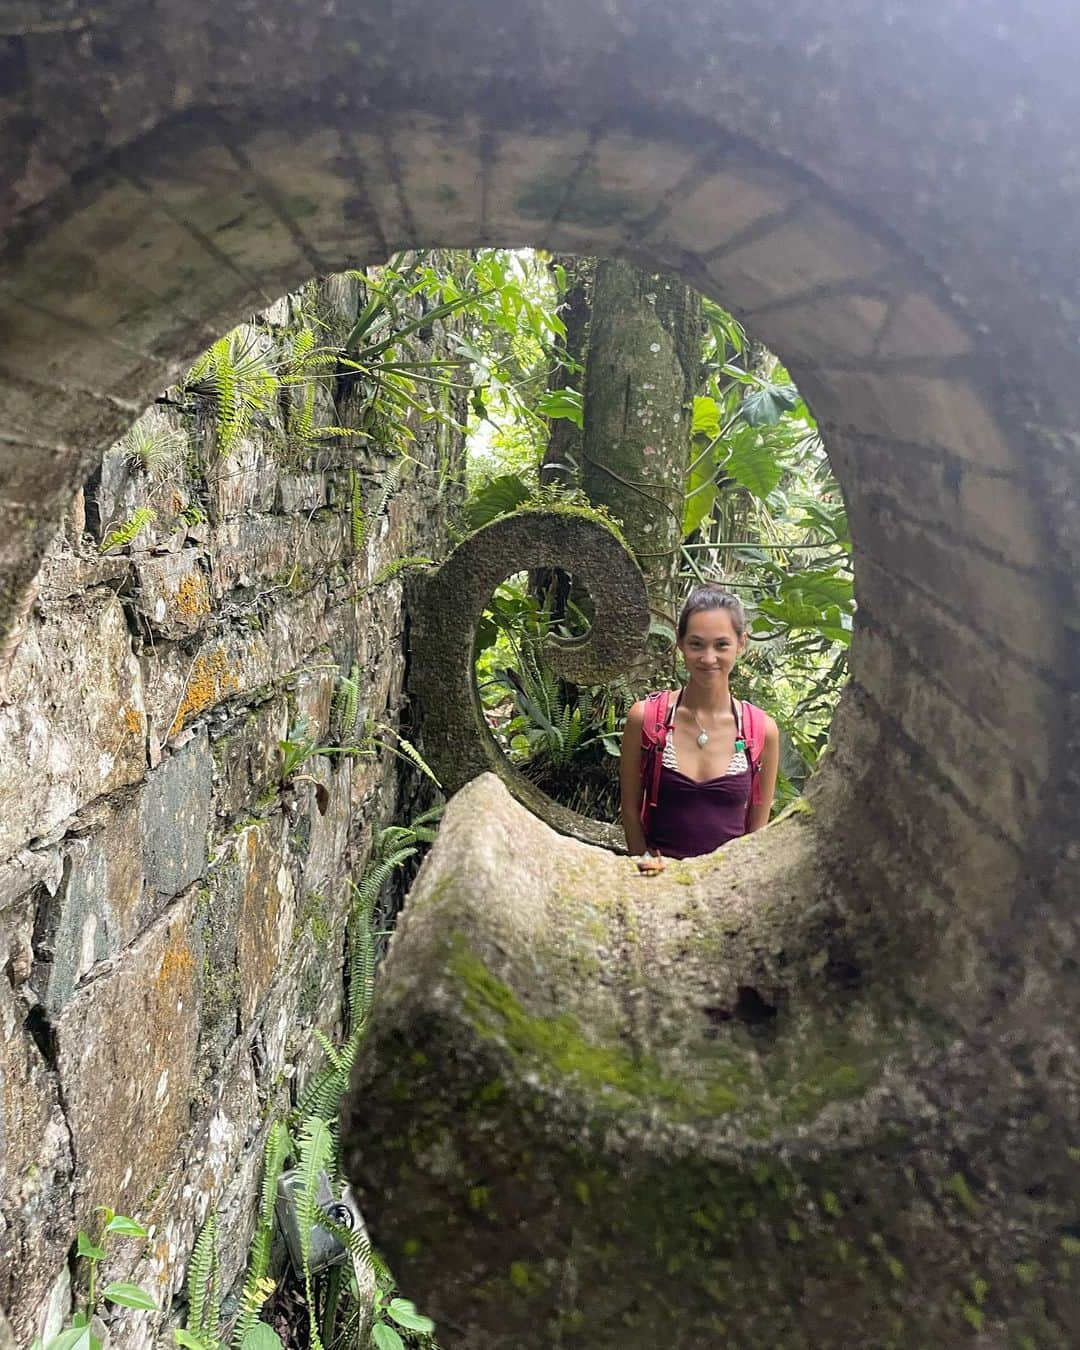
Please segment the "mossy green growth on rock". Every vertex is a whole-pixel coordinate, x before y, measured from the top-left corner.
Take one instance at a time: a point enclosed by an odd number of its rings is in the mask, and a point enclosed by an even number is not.
[[[640,1107],[663,1103],[676,1119],[719,1115],[736,1109],[751,1080],[732,1061],[729,1078],[703,1083],[685,1083],[666,1075],[658,1062],[650,1056],[633,1057],[629,1052],[590,1041],[569,1012],[548,1019],[529,1014],[507,985],[493,975],[479,959],[462,949],[450,960],[450,969],[461,983],[464,1008],[478,1034],[497,1038],[515,1057],[524,1057],[543,1078],[601,1099],[608,1108],[631,1101]]]

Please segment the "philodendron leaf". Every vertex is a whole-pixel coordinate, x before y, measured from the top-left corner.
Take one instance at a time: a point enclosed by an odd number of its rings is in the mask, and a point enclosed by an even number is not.
[[[707,396],[696,396],[693,401],[692,436],[702,435],[712,438],[719,434],[721,426],[720,408],[715,399]]]
[[[779,422],[785,412],[793,410],[801,399],[794,384],[772,384],[763,382],[746,395],[740,409],[743,418],[750,426],[771,426]]]
[[[742,428],[742,434],[732,435],[728,456],[723,463],[723,471],[760,500],[766,500],[779,484],[784,472],[785,465],[770,446],[749,428]]]
[[[583,413],[584,403],[583,396],[576,390],[568,386],[558,390],[546,391],[537,399],[536,408],[540,414],[551,419],[569,419],[578,429],[583,429]]]
[[[466,520],[470,529],[477,529],[499,516],[514,509],[530,495],[529,485],[517,474],[505,474],[492,479],[470,496],[465,505]]]

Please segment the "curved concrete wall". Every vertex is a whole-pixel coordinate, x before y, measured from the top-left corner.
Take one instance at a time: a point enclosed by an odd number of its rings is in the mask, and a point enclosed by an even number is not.
[[[961,1029],[992,1026],[1000,1042],[1023,1044],[1014,1071],[1039,1078],[1047,1061],[1034,1052],[1076,1012],[1073,809],[1077,780],[1078,318],[1076,129],[1080,99],[1072,69],[1080,18],[1060,5],[963,1],[895,8],[864,0],[645,3],[519,0],[514,4],[262,5],[103,2],[96,6],[23,4],[7,22],[0,132],[6,188],[0,303],[0,612],[11,613],[71,490],[110,441],[197,350],[257,304],[318,272],[376,260],[410,244],[524,244],[629,258],[678,272],[736,312],[786,360],[818,415],[849,502],[857,559],[859,613],[850,684],[815,800],[822,831],[815,885],[840,901],[905,993]],[[1061,1125],[1077,1118],[1075,1099],[1058,1094]]]

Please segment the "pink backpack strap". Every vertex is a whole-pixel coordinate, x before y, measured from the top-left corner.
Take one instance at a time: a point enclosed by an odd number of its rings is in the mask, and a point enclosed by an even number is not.
[[[671,690],[658,690],[647,695],[642,725],[641,749],[642,796],[641,817],[643,826],[647,826],[650,809],[657,804],[664,748],[667,740],[667,726],[670,708]]]
[[[747,754],[751,770],[751,789],[749,805],[757,805],[761,800],[761,783],[760,776],[761,762],[764,746],[765,727],[764,712],[748,701],[744,700],[741,705],[742,734],[747,746]]]

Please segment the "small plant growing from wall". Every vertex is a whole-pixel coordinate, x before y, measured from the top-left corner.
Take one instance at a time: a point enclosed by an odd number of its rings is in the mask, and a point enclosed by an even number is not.
[[[145,1311],[158,1311],[158,1306],[153,1297],[136,1284],[124,1281],[111,1282],[102,1288],[98,1288],[98,1268],[108,1254],[108,1248],[116,1238],[124,1237],[146,1239],[149,1233],[140,1223],[107,1207],[101,1207],[102,1223],[97,1238],[93,1240],[86,1231],[79,1231],[76,1243],[76,1257],[84,1266],[87,1278],[87,1290],[82,1309],[74,1315],[70,1326],[43,1344],[40,1339],[32,1343],[31,1350],[102,1350],[103,1343],[95,1328],[100,1325],[96,1320],[100,1305],[104,1302],[114,1307]]]
[[[173,1332],[181,1350],[281,1350],[282,1340],[267,1320],[278,1283],[271,1275],[271,1250],[286,1164],[293,1163],[288,1178],[298,1242],[296,1277],[302,1293],[305,1343],[313,1350],[367,1350],[436,1350],[434,1323],[395,1290],[394,1279],[368,1241],[361,1224],[345,1224],[336,1199],[343,1187],[336,1123],[341,1101],[367,1028],[380,943],[387,933],[375,925],[379,899],[389,879],[434,838],[442,808],[438,806],[415,818],[408,826],[388,826],[378,834],[361,880],[353,884],[348,936],[346,1033],[339,1045],[315,1030],[325,1060],[286,1119],[272,1122],[264,1147],[258,1218],[237,1309],[231,1316],[223,1316],[217,1248],[217,1214],[212,1210],[197,1239],[188,1268],[186,1326]],[[336,1238],[347,1260],[326,1266],[316,1263],[315,1236],[317,1229]],[[373,1272],[374,1292],[362,1288],[357,1271]]]

